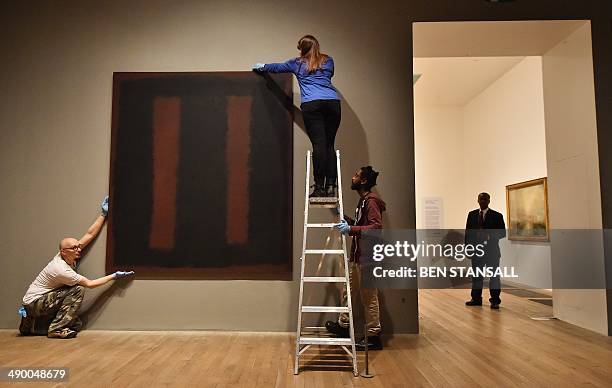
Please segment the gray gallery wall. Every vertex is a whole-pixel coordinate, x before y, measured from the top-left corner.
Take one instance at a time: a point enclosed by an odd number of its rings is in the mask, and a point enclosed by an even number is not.
[[[380,193],[388,203],[388,226],[407,227],[414,223],[411,161],[412,137],[409,128],[408,94],[410,83],[409,37],[410,23],[403,26],[403,43],[395,39],[395,31],[385,31],[386,18],[371,18],[366,11],[360,15],[378,33],[365,37],[363,25],[345,18],[345,7],[327,3],[327,15],[316,12],[309,14],[287,2],[251,2],[151,1],[129,2],[111,1],[97,6],[70,2],[48,2],[10,7],[3,12],[2,22],[7,32],[2,39],[3,52],[8,53],[2,66],[2,186],[2,246],[1,265],[6,279],[0,304],[0,327],[17,327],[16,309],[29,283],[55,253],[59,238],[69,235],[80,237],[98,213],[98,203],[108,191],[112,78],[113,71],[245,71],[255,62],[283,61],[296,55],[296,40],[306,32],[315,34],[336,62],[335,84],[343,96],[343,120],[337,143],[343,153],[343,171],[346,184],[356,167],[370,163],[381,171]],[[137,280],[110,290],[106,288],[87,292],[84,310],[100,297],[88,314],[90,329],[175,329],[296,330],[298,281],[257,281]],[[310,144],[302,129],[296,124],[294,152],[294,235],[295,279],[299,278],[298,258],[301,247],[304,189],[305,153]],[[386,318],[396,331],[416,332],[416,292],[388,292],[386,304],[397,304],[395,316]],[[80,272],[91,278],[104,274],[106,228],[80,265]],[[351,192],[346,197],[347,210],[352,211],[358,198]],[[405,55],[388,55],[402,49]],[[365,46],[370,54],[362,55]]]
[[[337,63],[334,82],[343,97],[343,120],[337,144],[342,149],[345,183],[355,167],[369,162],[382,171],[379,192],[388,203],[387,225],[391,227],[415,227],[412,101],[412,60],[411,21],[562,19],[592,19],[602,199],[604,228],[612,224],[612,158],[607,150],[612,143],[612,44],[609,1],[520,1],[508,4],[493,4],[480,0],[415,0],[399,2],[309,1],[184,1],[140,0],[82,4],[76,1],[14,2],[4,6],[0,21],[4,29],[0,44],[3,53],[2,72],[0,166],[2,177],[0,196],[1,265],[4,283],[0,300],[0,327],[17,327],[16,309],[29,282],[54,254],[60,237],[81,234],[94,218],[108,187],[112,72],[117,71],[226,71],[250,69],[251,63],[283,60],[296,54],[295,41],[304,33],[314,33]],[[88,292],[86,300],[90,329],[177,329],[294,330],[297,298],[297,282],[249,281],[169,281],[137,280],[124,286]],[[384,292],[385,321],[389,332],[418,332],[416,291]],[[294,255],[297,261],[301,236],[304,154],[310,143],[296,124],[294,152]],[[106,241],[105,230],[82,262],[81,272],[92,278],[103,274]],[[346,197],[347,208],[357,199],[352,193]],[[609,245],[606,258],[607,272],[611,271]]]

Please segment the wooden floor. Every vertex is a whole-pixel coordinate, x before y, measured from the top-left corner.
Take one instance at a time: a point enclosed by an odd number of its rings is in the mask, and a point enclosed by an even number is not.
[[[22,367],[70,367],[69,383],[26,383],[28,387],[40,386],[111,387],[197,386],[204,387],[408,387],[412,386],[435,387],[566,387],[585,386],[612,387],[612,339],[559,321],[534,321],[529,316],[551,316],[551,307],[504,293],[502,310],[494,311],[485,306],[481,308],[468,308],[463,305],[468,290],[427,290],[420,292],[421,333],[417,335],[398,335],[388,341],[384,351],[370,353],[370,372],[376,375],[373,379],[354,378],[350,371],[326,370],[307,370],[293,376],[293,333],[197,332],[134,332],[84,331],[74,340],[50,340],[44,337],[17,337],[15,331],[0,331],[0,365]],[[0,386],[14,386],[25,384],[5,383]],[[329,360],[332,356],[319,357],[315,357]]]

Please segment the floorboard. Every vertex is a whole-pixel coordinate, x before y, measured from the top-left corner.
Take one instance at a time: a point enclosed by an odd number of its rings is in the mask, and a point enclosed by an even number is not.
[[[303,363],[310,366],[298,375],[293,375],[294,333],[263,333],[200,331],[182,332],[97,331],[85,330],[74,340],[51,340],[44,337],[18,337],[15,330],[0,330],[0,365],[4,367],[70,367],[70,379],[64,383],[27,383],[27,387],[45,386],[106,387],[153,387],[188,386],[211,387],[513,387],[612,387],[612,339],[557,320],[537,321],[529,317],[552,316],[552,308],[517,295],[503,294],[502,308],[496,312],[488,307],[466,307],[463,302],[470,292],[463,290],[421,290],[419,294],[420,318],[420,335],[397,335],[386,339],[385,350],[370,353],[370,372],[376,376],[372,379],[354,378],[350,368],[337,368],[334,363],[343,358],[340,353],[330,354],[314,346]],[[4,383],[0,387],[11,387],[25,383]],[[364,356],[360,353],[359,360],[362,369]]]

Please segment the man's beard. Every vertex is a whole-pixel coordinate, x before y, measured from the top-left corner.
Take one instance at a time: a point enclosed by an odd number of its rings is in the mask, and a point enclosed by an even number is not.
[[[359,190],[362,186],[362,184],[360,183],[352,183],[351,185],[351,189],[354,190]]]

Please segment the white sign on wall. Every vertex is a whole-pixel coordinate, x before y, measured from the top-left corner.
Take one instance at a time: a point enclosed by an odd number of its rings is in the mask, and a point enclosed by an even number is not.
[[[443,229],[443,199],[440,197],[426,197],[421,199],[422,203],[422,211],[423,229]]]

